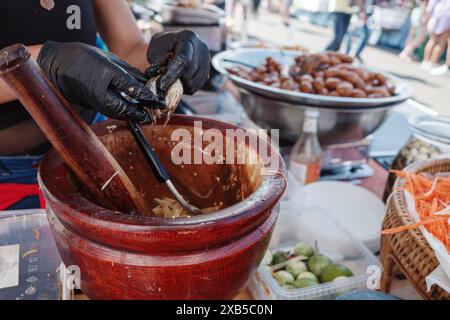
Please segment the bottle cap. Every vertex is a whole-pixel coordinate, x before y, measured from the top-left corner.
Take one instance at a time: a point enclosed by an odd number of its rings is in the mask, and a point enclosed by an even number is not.
[[[307,109],[305,112],[305,117],[312,118],[318,118],[319,116],[319,111],[316,109]]]

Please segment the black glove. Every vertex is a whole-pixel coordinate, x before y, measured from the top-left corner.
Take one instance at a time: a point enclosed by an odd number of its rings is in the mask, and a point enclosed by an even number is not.
[[[177,32],[160,33],[153,36],[146,56],[151,66],[146,71],[148,77],[153,78],[163,66],[166,72],[157,80],[157,86],[158,92],[166,92],[175,81],[180,79],[183,85],[186,94],[193,94],[203,86],[209,77],[211,60],[208,47],[193,31],[187,30]]]
[[[148,79],[137,69],[132,67],[112,54],[82,43],[61,43],[48,41],[43,46],[38,57],[37,62],[68,101],[83,107],[90,108],[110,117],[122,120],[130,120],[136,122],[146,122],[150,121],[147,113],[142,111],[141,105],[152,108],[159,108],[164,107],[164,103],[159,100],[145,84]],[[138,101],[136,105],[121,96],[121,92]]]

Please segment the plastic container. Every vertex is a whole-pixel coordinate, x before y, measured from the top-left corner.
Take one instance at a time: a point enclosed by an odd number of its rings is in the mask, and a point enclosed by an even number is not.
[[[440,152],[445,154],[450,153],[450,117],[440,116],[421,116],[409,120],[411,130],[414,136],[419,139],[440,149]]]
[[[337,222],[332,216],[317,208],[309,207],[302,207],[300,202],[282,202],[279,221],[270,246],[272,253],[279,250],[292,251],[296,243],[301,241],[313,246],[316,241],[320,252],[333,260],[333,262],[347,267],[353,272],[354,276],[334,282],[322,284],[301,289],[289,289],[281,287],[273,277],[267,266],[261,264],[256,274],[252,279],[249,288],[255,299],[270,300],[307,300],[311,299],[328,300],[334,299],[342,293],[355,289],[368,289],[367,283],[370,276],[369,267],[374,266],[379,267],[379,262],[364,244]],[[323,238],[324,229],[329,236]]]
[[[391,169],[396,170],[402,170],[407,166],[413,163],[433,159],[442,159],[450,157],[450,117],[442,116],[432,116],[427,115],[416,117],[409,119],[409,125],[412,135],[410,139],[402,148],[392,163]],[[396,178],[396,174],[390,173],[386,186],[383,199],[386,203],[391,192]]]
[[[57,270],[62,263],[55,245],[47,218],[44,210],[28,210],[24,211],[12,211],[0,212],[0,300],[54,300],[58,298],[58,274]]]

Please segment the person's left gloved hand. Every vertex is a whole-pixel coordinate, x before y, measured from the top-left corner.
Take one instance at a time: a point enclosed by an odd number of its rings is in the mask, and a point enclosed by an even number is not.
[[[83,43],[63,43],[47,41],[43,46],[36,61],[52,82],[68,101],[74,104],[97,111],[107,116],[118,119],[144,123],[151,121],[148,114],[141,107],[154,108],[164,108],[165,104],[145,85],[148,79],[137,69],[131,66],[114,55]],[[134,99],[137,103],[127,100],[122,94]]]
[[[165,93],[176,80],[180,79],[186,94],[193,94],[203,86],[209,78],[211,59],[208,46],[192,31],[188,30],[184,30],[179,32],[170,32],[157,34],[152,37],[147,54],[147,58],[150,65],[146,72],[148,77],[155,77],[160,69],[164,67],[165,71],[158,80],[156,85],[159,92]]]

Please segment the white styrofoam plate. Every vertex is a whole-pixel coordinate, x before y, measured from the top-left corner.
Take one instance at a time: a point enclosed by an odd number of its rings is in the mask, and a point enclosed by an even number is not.
[[[322,181],[307,185],[302,189],[305,193],[305,205],[308,207],[320,208],[330,214],[342,225],[359,239],[373,252],[379,251],[380,247],[380,235],[382,222],[385,211],[385,204],[376,195],[364,188],[348,183],[333,181]],[[320,229],[315,231],[320,233]]]

